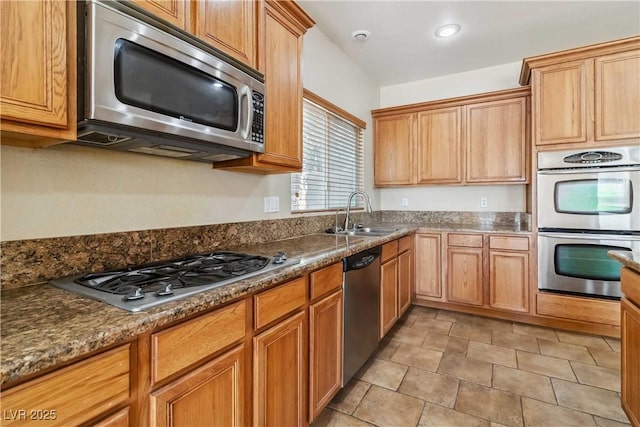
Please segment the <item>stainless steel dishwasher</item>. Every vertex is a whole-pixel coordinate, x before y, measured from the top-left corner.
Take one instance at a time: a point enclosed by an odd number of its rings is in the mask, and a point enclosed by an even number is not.
[[[343,259],[344,283],[344,309],[343,316],[344,322],[343,345],[343,367],[342,386],[346,385],[378,347],[379,338],[380,294],[380,262],[381,248],[378,246]]]

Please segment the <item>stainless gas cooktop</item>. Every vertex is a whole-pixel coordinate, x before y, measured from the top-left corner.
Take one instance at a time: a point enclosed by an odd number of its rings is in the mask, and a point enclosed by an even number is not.
[[[254,276],[299,263],[297,259],[287,259],[283,253],[278,253],[272,257],[232,252],[215,251],[217,252],[188,256],[181,258],[121,269],[66,277],[49,281],[53,285],[130,311],[135,312],[226,285]]]

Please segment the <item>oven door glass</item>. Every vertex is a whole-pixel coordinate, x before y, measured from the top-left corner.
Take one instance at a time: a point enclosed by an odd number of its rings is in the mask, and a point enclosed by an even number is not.
[[[628,214],[632,212],[633,192],[633,186],[631,180],[602,178],[603,179],[579,179],[556,182],[554,192],[554,201],[555,211],[560,213],[584,215],[617,214]]]
[[[609,250],[629,251],[629,248],[594,244],[582,244],[570,243],[568,244],[556,244],[554,252],[554,263],[555,273],[558,275],[580,279],[596,280],[601,281],[619,281],[621,264],[607,255]]]

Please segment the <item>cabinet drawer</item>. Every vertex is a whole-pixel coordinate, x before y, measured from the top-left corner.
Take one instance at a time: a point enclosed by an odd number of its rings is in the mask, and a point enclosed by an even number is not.
[[[125,345],[79,362],[34,380],[8,390],[2,393],[2,408],[4,414],[18,414],[12,419],[3,419],[2,426],[19,425],[79,425],[127,401],[130,395],[130,345]],[[19,416],[21,410],[26,411],[23,417]]]
[[[394,240],[396,241],[389,242],[383,245],[382,248],[381,259],[381,263],[384,263],[393,258],[397,257],[398,251],[398,240]]]
[[[414,238],[414,235],[409,235],[411,236],[406,236],[399,239],[398,242],[398,252],[399,254],[407,251],[411,249],[412,247],[413,242]]]
[[[273,321],[292,312],[305,305],[307,295],[305,278],[302,277],[261,293],[254,296],[255,318],[255,329],[259,329]]]
[[[310,299],[313,300],[329,293],[341,287],[343,280],[343,263],[337,263],[330,266],[314,272],[310,276]]]
[[[610,301],[550,294],[540,293],[537,296],[537,301],[536,310],[538,314],[567,319],[598,323],[617,326],[620,326],[620,303],[616,301]]]
[[[481,248],[483,245],[483,238],[481,234],[448,234],[448,246],[455,246],[466,247]]]
[[[529,251],[529,241],[528,237],[499,236],[490,236],[490,241],[489,245],[490,249],[512,250],[525,251]]]
[[[245,334],[245,302],[241,301],[228,306],[159,332],[152,334],[152,382],[157,382],[193,364],[243,338]]]

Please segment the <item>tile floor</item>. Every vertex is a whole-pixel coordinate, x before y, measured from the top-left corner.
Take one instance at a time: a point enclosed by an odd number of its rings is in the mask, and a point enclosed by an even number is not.
[[[628,426],[628,420],[620,406],[620,340],[581,334],[423,307],[413,306],[398,322],[380,345],[379,349],[314,422],[312,427],[337,426],[393,426],[402,427],[425,426],[590,426],[603,427]]]

